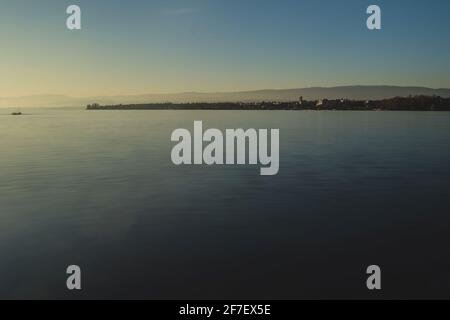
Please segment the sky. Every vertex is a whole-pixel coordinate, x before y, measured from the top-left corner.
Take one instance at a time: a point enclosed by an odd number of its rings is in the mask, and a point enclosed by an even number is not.
[[[153,93],[194,92],[216,92],[346,85],[396,85],[450,88],[450,0],[397,0],[393,1],[361,0],[163,0],[0,0],[0,97],[51,94],[78,96],[128,95]],[[371,31],[366,28],[366,8],[372,4],[380,5],[382,12],[382,30]],[[74,31],[66,29],[66,8],[73,4],[80,5],[82,13],[82,30]]]

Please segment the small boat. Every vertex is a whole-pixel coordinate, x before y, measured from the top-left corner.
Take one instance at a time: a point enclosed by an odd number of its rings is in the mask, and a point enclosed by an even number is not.
[[[22,112],[14,112],[10,115],[22,115]]]

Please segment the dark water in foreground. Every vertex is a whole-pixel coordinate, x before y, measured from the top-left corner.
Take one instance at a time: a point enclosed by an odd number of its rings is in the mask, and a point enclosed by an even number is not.
[[[29,115],[18,117],[8,116],[9,111],[0,111],[0,298],[291,298],[450,298],[450,113],[376,112],[148,111],[98,111],[38,109],[26,111]],[[177,128],[192,128],[194,120],[203,120],[205,128],[280,128],[280,173],[272,178],[259,176],[259,167],[238,166],[216,167],[175,167],[170,160],[170,133]],[[367,265],[378,264],[382,269],[382,293],[368,292],[365,286]],[[71,264],[81,265],[83,291],[76,293],[67,291],[65,268]]]

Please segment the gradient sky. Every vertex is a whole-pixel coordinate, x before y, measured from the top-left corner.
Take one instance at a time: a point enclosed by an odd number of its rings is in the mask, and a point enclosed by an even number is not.
[[[286,88],[364,84],[413,85],[435,87],[450,87],[450,0],[397,0],[393,1],[367,0],[181,0],[177,1],[163,0],[0,0],[0,97],[41,94],[64,94],[74,96],[112,95],[195,91],[234,91],[273,88]],[[82,10],[82,31],[70,31],[66,29],[66,7],[71,4],[79,4]],[[372,3],[382,7],[382,31],[369,31],[366,27],[366,7]]]

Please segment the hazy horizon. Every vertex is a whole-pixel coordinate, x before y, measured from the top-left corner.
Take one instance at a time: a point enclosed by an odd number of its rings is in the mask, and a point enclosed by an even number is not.
[[[450,97],[450,89],[441,88],[437,89],[422,87],[388,86],[339,86],[337,87],[315,87],[284,89],[267,89],[251,91],[223,92],[185,92],[181,93],[101,96],[83,97],[77,97],[61,95],[41,95],[17,97],[0,98],[0,107],[4,108],[11,107],[66,107],[70,106],[75,107],[85,106],[88,104],[97,103],[105,105],[118,104],[161,103],[171,102],[174,103],[185,103],[204,102],[208,103],[219,102],[247,102],[270,101],[297,101],[301,95],[306,100],[331,99],[336,99],[345,98],[355,100],[377,100],[403,96],[417,95],[438,96],[446,98]]]
[[[247,89],[226,91],[228,90],[206,91],[208,90],[189,91],[167,92],[158,93],[150,92],[143,92],[131,94],[122,94],[100,95],[101,94],[93,95],[74,95],[70,94],[46,92],[46,93],[15,96],[0,96],[0,99],[20,98],[31,97],[63,96],[73,98],[87,98],[106,97],[129,96],[135,96],[156,95],[165,96],[184,94],[218,94],[241,93],[264,91],[285,91],[294,90],[317,89],[353,88],[359,87],[362,88],[366,88],[375,87],[380,88],[384,87],[389,88],[419,88],[435,90],[450,90],[450,87],[432,87],[416,85],[409,85],[411,86],[403,85],[379,84],[349,84],[348,85],[322,86],[289,87],[281,88],[276,87],[272,88]]]

